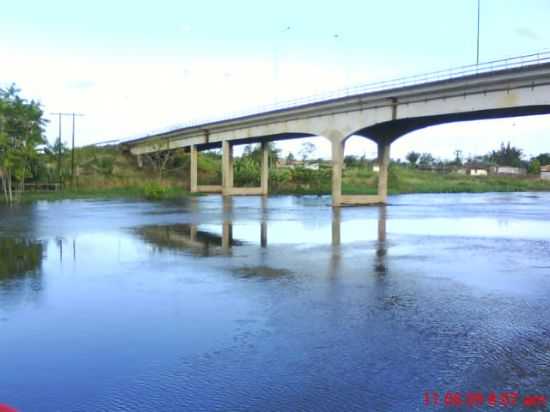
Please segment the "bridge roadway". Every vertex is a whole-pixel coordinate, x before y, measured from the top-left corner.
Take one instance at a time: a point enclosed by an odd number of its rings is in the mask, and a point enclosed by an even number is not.
[[[332,202],[334,206],[357,204],[386,203],[388,171],[391,143],[408,133],[426,127],[452,122],[543,114],[550,114],[550,52],[546,52],[453,69],[429,74],[362,86],[324,99],[319,97],[292,102],[260,112],[209,122],[195,124],[144,137],[123,142],[123,147],[138,158],[138,164],[143,155],[185,148],[191,152],[190,182],[192,192],[220,192],[224,195],[268,195],[268,157],[267,142],[319,135],[328,139],[332,146]],[[346,140],[354,134],[373,140],[378,146],[379,177],[377,195],[342,195],[342,167]],[[233,145],[255,143],[262,143],[261,187],[256,188],[237,188],[233,182]],[[222,147],[222,186],[202,186],[198,184],[197,157],[200,150]]]

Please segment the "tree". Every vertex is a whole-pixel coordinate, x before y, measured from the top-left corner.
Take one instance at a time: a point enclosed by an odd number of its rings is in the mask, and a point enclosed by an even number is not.
[[[344,163],[346,167],[355,167],[360,165],[361,163],[360,158],[354,155],[348,155],[344,157]]]
[[[433,156],[429,153],[422,153],[418,159],[418,161],[419,165],[428,166],[433,164],[435,160]]]
[[[511,146],[510,141],[506,146],[502,142],[499,150],[490,152],[488,156],[489,161],[496,163],[497,165],[518,167],[521,166],[521,158],[523,153],[521,149]]]
[[[147,160],[152,167],[158,174],[159,182],[162,182],[163,174],[169,162],[174,158],[176,154],[176,150],[170,149],[169,141],[164,142],[160,141],[153,146],[153,152],[143,155],[144,159]]]
[[[310,142],[303,142],[301,146],[299,153],[302,158],[304,162],[315,152],[316,148],[315,144],[314,144]]]
[[[543,154],[539,154],[536,158],[540,163],[542,165],[546,165],[550,164],[550,153],[541,153]]]
[[[289,164],[295,161],[295,158],[292,152],[289,152],[286,158],[286,162]]]
[[[457,150],[459,149],[455,150],[455,155],[454,164],[458,166],[461,166],[463,163],[463,154],[462,150]]]
[[[262,155],[261,145],[246,145],[244,149],[242,157],[251,159],[259,165],[262,160]],[[268,156],[271,167],[278,162],[281,150],[275,146],[275,143],[271,142],[267,143]]]
[[[416,164],[416,163],[420,157],[421,156],[420,153],[414,151],[410,151],[406,156],[407,161],[412,165],[410,166],[415,166]]]
[[[536,175],[539,175],[541,170],[541,165],[540,161],[536,158],[534,158],[529,162],[528,169],[528,173]]]
[[[5,201],[13,202],[13,181],[18,182],[23,190],[25,178],[31,174],[31,162],[36,159],[38,155],[36,150],[37,146],[46,143],[43,134],[46,121],[43,117],[43,112],[39,103],[34,101],[27,101],[19,96],[20,90],[12,84],[7,90],[0,89],[0,174]]]
[[[159,182],[161,182],[163,177],[163,173],[167,166],[168,162],[174,158],[175,152],[174,150],[165,150],[163,151],[159,151],[148,154],[143,155],[144,157],[149,163],[158,175]]]

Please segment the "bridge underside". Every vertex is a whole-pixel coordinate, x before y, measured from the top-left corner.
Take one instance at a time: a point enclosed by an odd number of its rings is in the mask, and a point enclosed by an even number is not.
[[[391,143],[404,135],[423,128],[447,123],[521,116],[550,114],[550,66],[545,66],[532,73],[519,72],[498,76],[487,76],[487,81],[476,77],[429,86],[423,86],[413,90],[389,92],[381,95],[375,94],[368,98],[351,97],[346,100],[331,101],[317,107],[306,107],[242,118],[176,131],[134,144],[129,150],[136,155],[182,148],[191,148],[191,191],[220,192],[226,195],[268,195],[268,157],[267,142],[315,136],[323,136],[332,143],[332,201],[334,206],[354,204],[386,203],[388,190],[387,185]],[[355,135],[371,138],[378,146],[379,177],[377,194],[368,196],[342,195],[342,173],[345,144],[348,138]],[[233,169],[233,145],[251,143],[262,143],[261,185],[256,188],[234,188]],[[222,186],[200,186],[197,181],[198,151],[221,147],[223,151]]]
[[[445,124],[458,122],[487,120],[514,117],[541,115],[550,114],[550,105],[542,105],[538,106],[517,107],[474,111],[470,112],[418,117],[414,118],[398,119],[380,123],[367,127],[356,132],[354,134],[370,139],[376,142],[389,140],[393,141],[409,133],[425,128]]]
[[[191,166],[191,192],[220,193],[227,195],[268,195],[268,155],[267,142],[307,137],[313,136],[305,133],[286,133],[282,134],[243,139],[191,146],[192,159]],[[330,139],[332,146],[332,197],[334,206],[377,204],[381,204],[386,202],[388,191],[388,170],[390,159],[390,148],[392,143],[400,137],[417,130],[447,123],[535,115],[550,114],[550,105],[475,111],[473,112],[428,116],[404,119],[398,119],[380,123],[360,130],[354,134],[373,140],[377,144],[379,172],[378,183],[378,191],[376,195],[348,195],[342,194],[342,176],[344,152],[347,139],[352,136],[344,136],[339,139]],[[233,145],[249,143],[262,143],[261,187],[247,188],[240,188],[234,187],[233,176]],[[222,175],[223,184],[219,186],[203,186],[197,184],[197,164],[196,157],[199,150],[203,150],[221,147],[223,148]]]

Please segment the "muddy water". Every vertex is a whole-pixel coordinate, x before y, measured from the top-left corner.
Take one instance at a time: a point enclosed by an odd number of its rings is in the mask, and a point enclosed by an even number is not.
[[[411,195],[391,197],[388,207],[329,208],[329,197],[249,197],[223,201],[218,195],[167,204],[115,201],[63,201],[0,209],[0,401],[26,411],[282,411],[323,411],[346,410],[389,411],[445,410],[444,404],[425,406],[425,393],[459,393],[519,391],[521,395],[550,395],[550,194],[494,194]],[[511,410],[498,405],[490,410]]]

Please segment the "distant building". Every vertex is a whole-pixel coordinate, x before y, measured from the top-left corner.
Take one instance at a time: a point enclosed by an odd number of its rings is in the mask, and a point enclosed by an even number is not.
[[[522,176],[527,174],[527,170],[525,168],[506,166],[496,166],[495,174],[499,175],[514,176]]]
[[[491,173],[492,169],[491,165],[479,162],[467,162],[461,168],[457,169],[457,173],[472,176],[487,176]]]
[[[543,165],[545,166],[541,166],[541,170],[540,175],[541,179],[548,180],[550,180],[550,165]]]
[[[330,162],[324,161],[323,160],[313,161],[293,160],[289,161],[285,159],[281,159],[277,161],[276,166],[278,168],[286,168],[291,169],[298,168],[302,167],[309,170],[318,170],[325,164],[330,166]]]
[[[306,163],[304,164],[304,168],[310,170],[319,170],[320,166],[321,165],[317,162],[312,162],[314,163]]]

